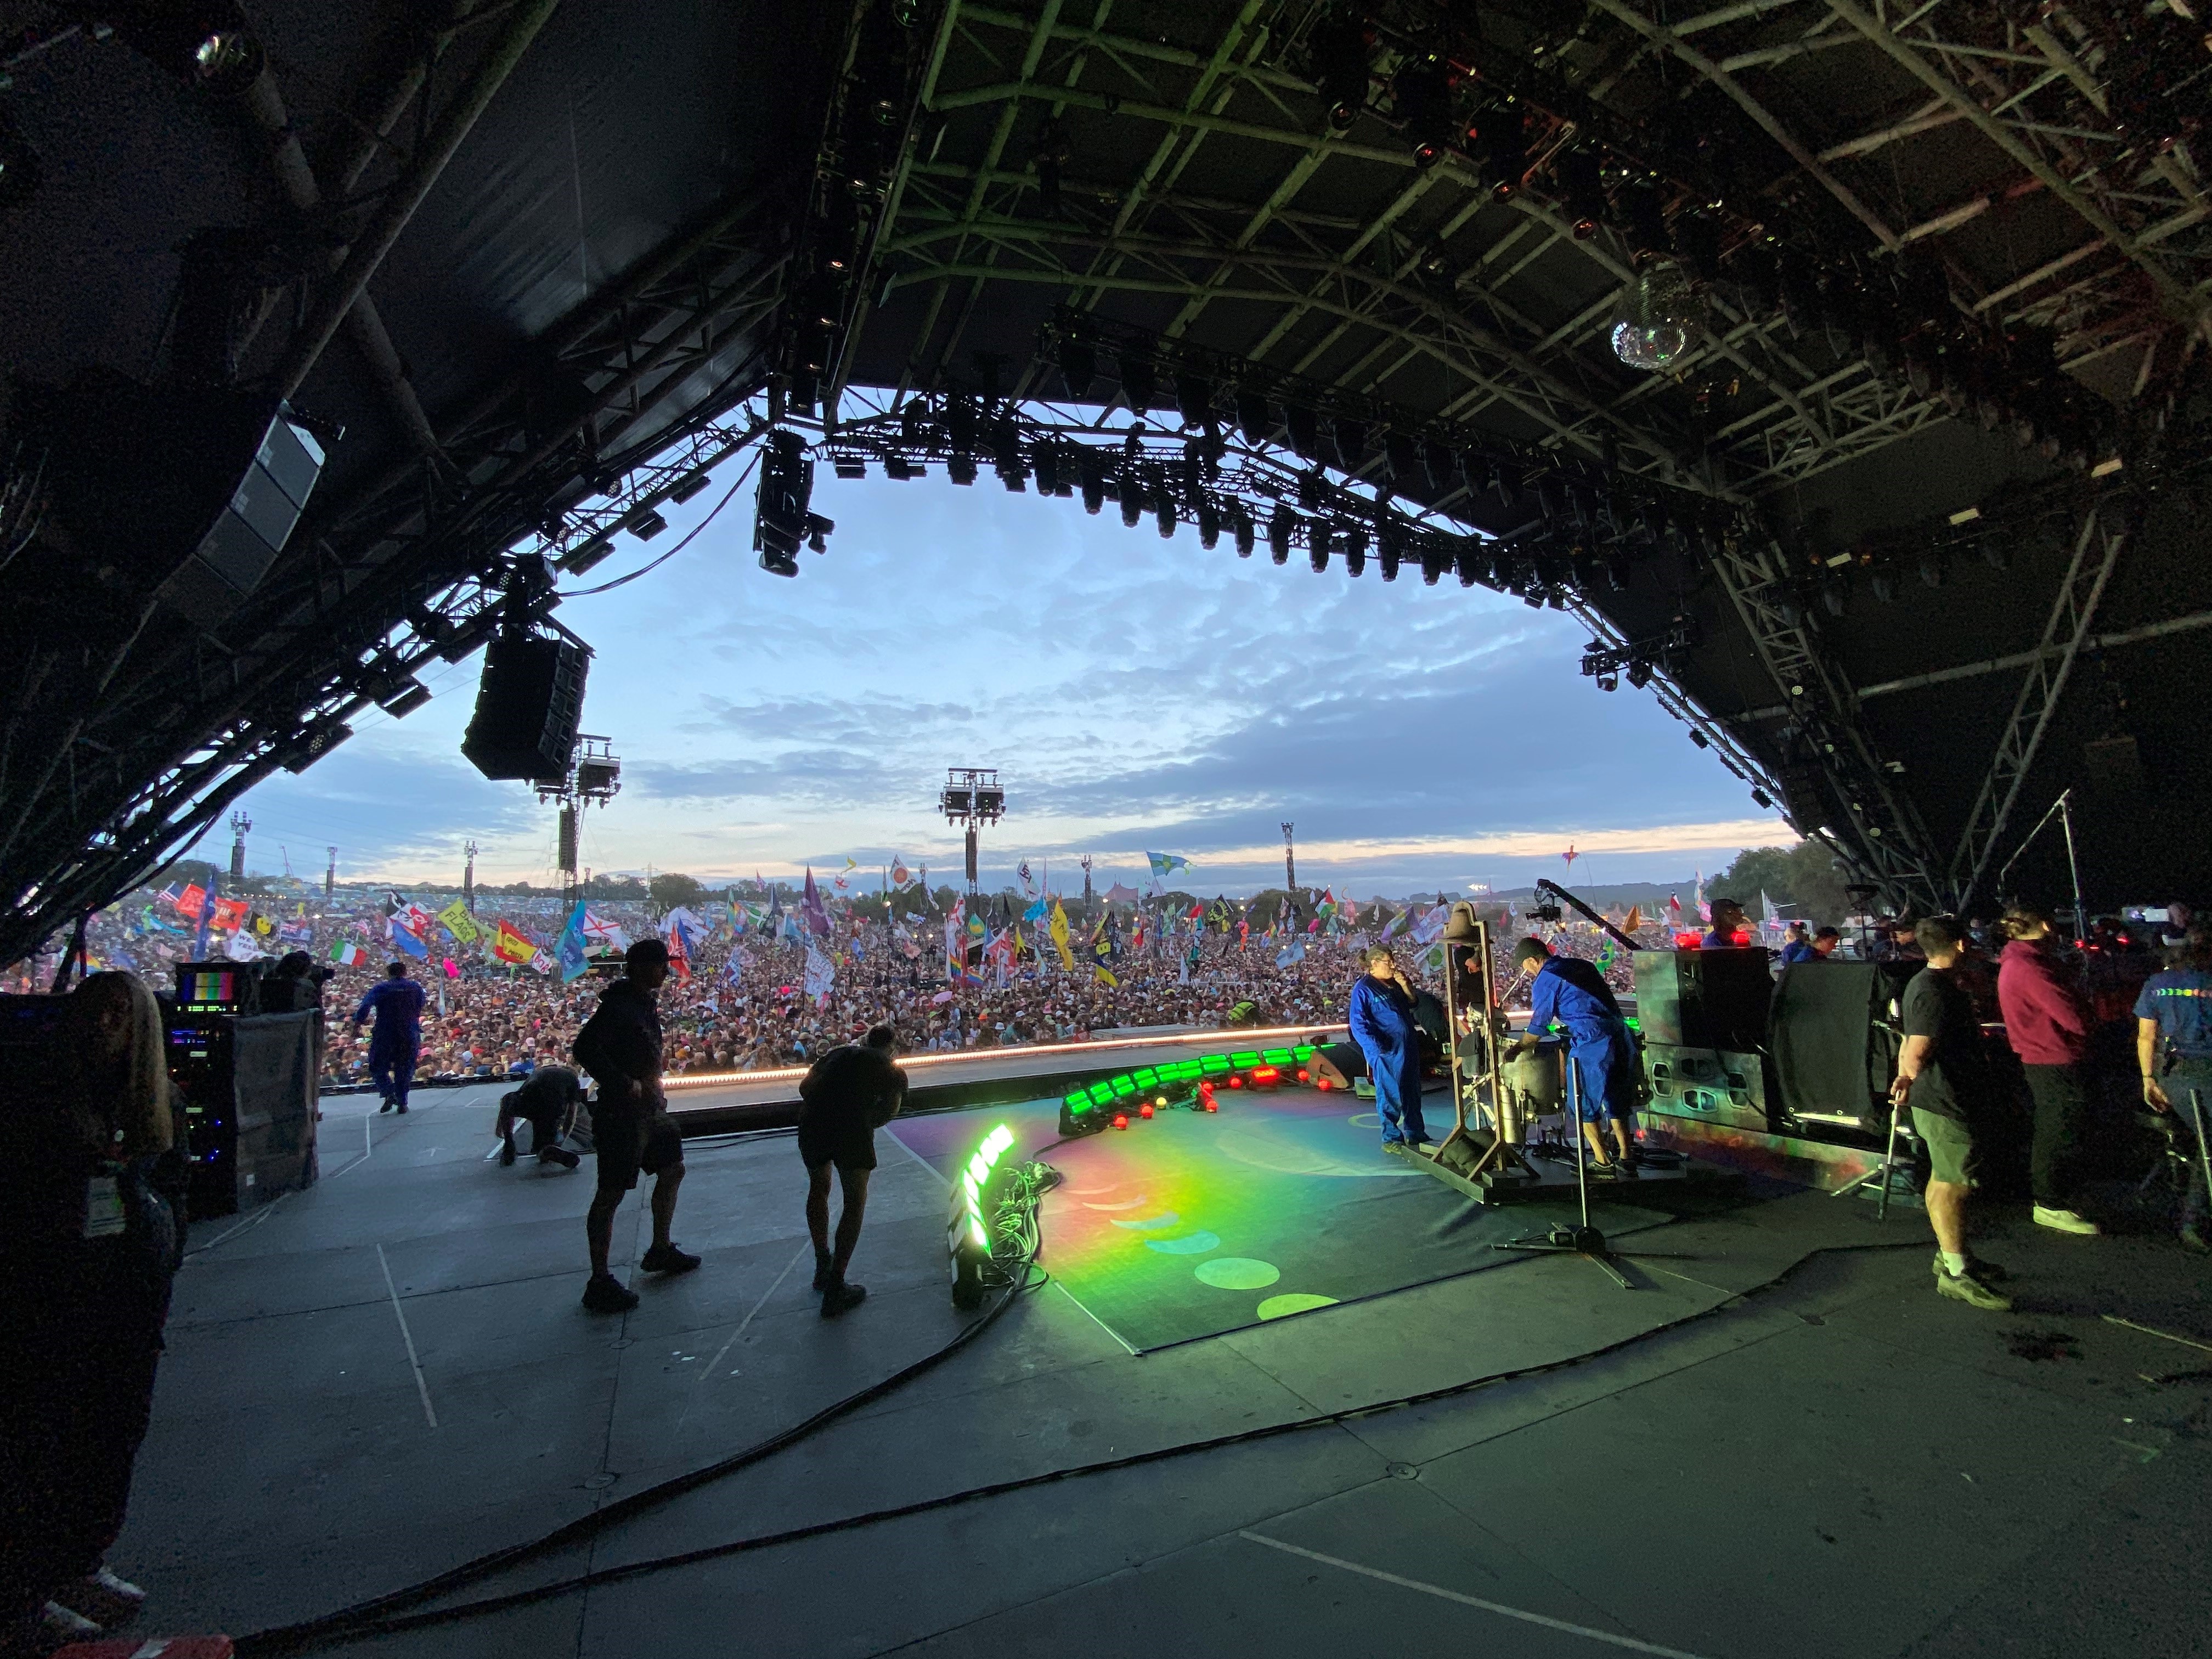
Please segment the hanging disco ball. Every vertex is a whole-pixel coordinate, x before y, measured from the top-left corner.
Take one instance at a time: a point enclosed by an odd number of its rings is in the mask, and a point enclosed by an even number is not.
[[[1647,371],[1664,371],[1684,356],[1698,338],[1701,326],[1699,311],[1687,277],[1679,264],[1664,260],[1647,267],[1630,289],[1618,313],[1611,332],[1611,343],[1617,356],[1629,367]]]

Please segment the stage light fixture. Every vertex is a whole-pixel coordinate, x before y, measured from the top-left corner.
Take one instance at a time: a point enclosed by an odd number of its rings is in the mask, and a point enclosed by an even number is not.
[[[1369,52],[1373,41],[1365,21],[1355,16],[1323,21],[1314,27],[1307,42],[1312,76],[1326,107],[1328,128],[1339,133],[1351,129],[1365,104],[1369,91]]]
[[[902,456],[894,454],[884,458],[884,465],[886,477],[896,481],[905,481],[920,475],[918,470]]]
[[[1626,669],[1626,677],[1631,685],[1638,690],[1646,689],[1654,678],[1654,670],[1651,663],[1638,658],[1630,662]]]
[[[1691,740],[1694,745],[1703,750],[1710,747],[1710,739],[1704,732],[1693,727],[1689,733]]]
[[[1754,787],[1752,793],[1752,798],[1756,806],[1762,810],[1770,810],[1773,804],[1771,797],[1762,789]]]
[[[1248,443],[1259,447],[1269,441],[1274,429],[1267,399],[1257,392],[1239,390],[1233,399],[1236,424]]]
[[[1434,53],[1401,66],[1393,79],[1395,108],[1411,146],[1416,168],[1429,168],[1441,159],[1456,129],[1451,102],[1454,78],[1449,64]]]
[[[1382,580],[1386,582],[1395,581],[1407,544],[1406,532],[1401,524],[1394,518],[1385,520],[1377,531],[1377,545],[1378,562]]]
[[[1630,367],[1654,373],[1668,368],[1691,348],[1699,334],[1699,311],[1682,269],[1670,259],[1649,264],[1632,287],[1617,314],[1610,334],[1616,357]]]
[[[1480,129],[1485,149],[1486,171],[1492,181],[1492,196],[1500,202],[1509,199],[1520,189],[1527,171],[1527,157],[1522,116],[1516,106],[1501,106],[1482,119]]]
[[[1356,579],[1364,572],[1366,560],[1365,531],[1357,526],[1346,526],[1342,532],[1343,540],[1342,550],[1347,573],[1352,577]]]
[[[1241,502],[1231,501],[1229,507],[1230,526],[1237,556],[1249,559],[1255,548],[1255,527],[1249,514]]]
[[[1356,471],[1364,460],[1369,446],[1370,428],[1365,422],[1346,417],[1339,417],[1332,423],[1337,460],[1346,472]]]
[[[1895,579],[1893,572],[1886,567],[1875,566],[1869,570],[1869,589],[1878,601],[1885,604],[1893,602],[1896,597]]]
[[[1036,481],[1040,495],[1047,496],[1057,495],[1060,492],[1060,482],[1058,444],[1049,437],[1037,440],[1031,451],[1031,468]]]
[[[1310,407],[1288,403],[1285,407],[1285,424],[1292,450],[1310,459],[1318,459],[1322,456],[1318,414]]]
[[[1435,441],[1422,445],[1421,453],[1423,466],[1431,493],[1439,496],[1451,489],[1455,483],[1458,459],[1448,446]]]
[[[1596,687],[1602,691],[1609,693],[1618,690],[1619,681],[1617,677],[1611,675],[1599,675],[1595,680]]]
[[[1157,526],[1162,539],[1172,539],[1178,520],[1176,503],[1171,494],[1164,488],[1152,491],[1152,502]]]
[[[1059,343],[1058,362],[1066,389],[1071,397],[1079,399],[1086,395],[1097,377],[1097,368],[1096,350],[1089,341],[1063,335]]]
[[[1394,429],[1385,430],[1383,446],[1390,483],[1401,487],[1424,481],[1425,470],[1420,446],[1413,437]]]
[[[1328,567],[1331,544],[1330,528],[1325,520],[1316,519],[1307,522],[1310,568],[1317,574],[1325,573]]]
[[[1923,585],[1932,589],[1939,589],[1945,585],[1948,573],[1942,553],[1938,550],[1932,550],[1923,553],[1918,561],[1918,574]]]
[[[1458,582],[1462,588],[1472,588],[1482,580],[1484,568],[1475,552],[1471,548],[1461,550],[1455,557],[1455,563]]]
[[[1278,566],[1285,565],[1289,555],[1295,521],[1294,517],[1288,508],[1279,507],[1270,520],[1267,532],[1272,562]]]
[[[1153,365],[1132,348],[1125,348],[1118,356],[1118,368],[1124,399],[1133,412],[1140,415],[1147,413],[1158,401],[1156,371]]]
[[[1588,241],[1610,211],[1604,189],[1599,156],[1588,151],[1571,150],[1561,155],[1557,164],[1557,175],[1563,204],[1572,220],[1573,240]]]
[[[1210,380],[1195,373],[1185,372],[1176,375],[1175,385],[1177,411],[1185,428],[1205,426],[1212,417],[1213,384]]]
[[[1105,496],[1105,458],[1095,447],[1079,446],[1076,454],[1079,490],[1086,514],[1096,515],[1101,511]]]
[[[1201,548],[1212,550],[1218,544],[1221,525],[1218,507],[1211,497],[1200,496],[1194,514]]]
[[[945,407],[945,426],[948,446],[956,452],[972,453],[977,446],[981,416],[974,400],[963,394],[948,398]]]
[[[813,463],[806,458],[805,441],[795,432],[776,428],[768,433],[762,453],[754,542],[761,568],[776,575],[796,576],[796,551],[808,532]],[[649,534],[635,514],[624,522],[635,533]],[[654,529],[665,527],[665,521],[647,508],[646,517],[659,521]]]

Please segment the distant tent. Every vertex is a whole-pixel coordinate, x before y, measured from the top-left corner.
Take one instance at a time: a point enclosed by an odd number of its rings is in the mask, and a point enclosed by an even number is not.
[[[1109,905],[1123,904],[1133,905],[1138,902],[1141,896],[1137,889],[1126,885],[1117,881],[1105,891],[1103,896],[1104,902]]]

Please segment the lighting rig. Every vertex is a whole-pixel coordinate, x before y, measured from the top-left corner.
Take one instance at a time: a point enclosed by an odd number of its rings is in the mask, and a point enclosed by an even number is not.
[[[539,781],[536,787],[540,804],[557,803],[557,866],[562,876],[562,903],[573,904],[580,893],[580,829],[581,810],[594,805],[604,807],[620,792],[621,763],[607,737],[578,733],[568,768],[562,778]]]
[[[1615,691],[1624,674],[1635,690],[1647,689],[1659,673],[1674,674],[1677,659],[1695,651],[1701,635],[1694,618],[1684,612],[1671,618],[1664,633],[1623,644],[1595,639],[1586,647],[1581,660],[1581,673],[1595,680],[1600,690]]]
[[[970,894],[975,893],[978,877],[979,830],[982,827],[997,823],[1005,816],[1006,797],[995,769],[948,768],[946,782],[940,793],[939,809],[951,823],[963,828],[966,879]]]

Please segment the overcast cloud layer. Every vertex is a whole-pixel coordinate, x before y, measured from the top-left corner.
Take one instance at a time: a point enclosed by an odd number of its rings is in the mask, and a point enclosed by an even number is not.
[[[1576,666],[1584,635],[1573,620],[1480,590],[1325,574],[1201,548],[1188,526],[1171,539],[993,483],[837,481],[823,468],[814,506],[838,523],[826,557],[803,554],[799,579],[779,581],[753,565],[750,485],[689,548],[636,583],[562,605],[561,619],[594,645],[584,727],[611,737],[625,763],[623,794],[586,821],[584,860],[596,870],[682,869],[706,878],[880,866],[895,854],[957,879],[959,842],[933,809],[947,765],[999,766],[1009,795],[1008,821],[984,836],[986,883],[1003,879],[1018,857],[1051,864],[1054,886],[1080,888],[1077,854],[1094,854],[1097,880],[1136,879],[1146,848],[1191,858],[1190,887],[1236,892],[1280,883],[1281,822],[1296,823],[1301,879],[1368,895],[1557,878],[1571,843],[1577,881],[1670,880],[1792,835],[1643,693],[1601,693]],[[434,678],[434,701],[402,723],[378,715],[310,773],[267,782],[249,797],[251,867],[319,872],[333,843],[342,878],[455,879],[465,840],[480,844],[480,879],[553,878],[553,816],[524,785],[486,782],[459,756],[480,659]],[[630,571],[702,519],[720,494],[709,489],[652,545],[624,542],[592,582]]]

